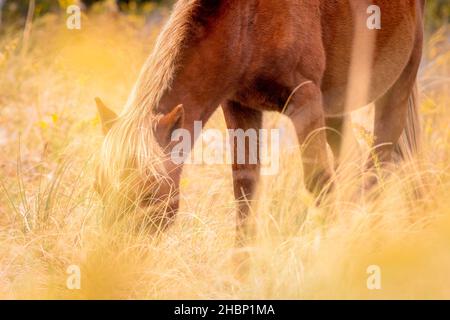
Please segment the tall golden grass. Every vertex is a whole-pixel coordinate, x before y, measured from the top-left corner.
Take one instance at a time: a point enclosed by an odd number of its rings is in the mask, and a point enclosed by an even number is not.
[[[156,237],[134,232],[125,223],[104,230],[101,223],[103,207],[93,189],[94,163],[102,138],[94,103],[94,96],[102,96],[108,105],[120,111],[159,30],[159,25],[145,25],[142,17],[99,15],[84,17],[81,31],[66,30],[64,17],[48,14],[34,22],[26,52],[19,50],[23,45],[21,32],[6,32],[0,41],[0,298],[11,299],[31,298],[86,299],[135,298],[141,299],[218,298],[287,299],[322,298],[450,298],[450,182],[449,37],[448,28],[444,27],[428,39],[419,81],[424,132],[423,154],[412,163],[404,163],[391,170],[370,195],[355,196],[363,174],[363,156],[344,162],[338,171],[335,190],[318,206],[303,186],[299,150],[290,143],[284,144],[280,174],[263,178],[253,210],[255,237],[246,250],[250,259],[245,276],[236,272],[234,243],[235,205],[232,194],[231,171],[227,166],[187,166],[181,182],[182,205],[176,223],[165,233]],[[382,289],[373,291],[367,288],[367,268],[372,265],[380,266]],[[81,270],[81,290],[69,290],[66,285],[69,265],[78,265]],[[368,116],[364,113],[362,124],[354,126],[360,141],[371,143],[367,130]],[[286,125],[288,138],[291,129],[287,121],[269,113],[266,118],[266,126]],[[225,129],[221,112],[217,112],[208,126]],[[361,154],[368,150],[362,142]]]

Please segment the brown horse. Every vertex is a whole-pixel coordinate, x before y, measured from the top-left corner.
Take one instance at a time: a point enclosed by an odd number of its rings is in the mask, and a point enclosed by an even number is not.
[[[170,134],[180,127],[192,132],[196,120],[205,124],[216,109],[222,105],[228,129],[261,129],[264,110],[282,112],[292,119],[300,145],[304,143],[312,132],[316,132],[303,150],[304,175],[307,187],[312,190],[323,185],[333,175],[333,162],[327,154],[327,140],[337,157],[340,149],[340,137],[346,112],[373,102],[376,106],[374,130],[377,159],[383,163],[389,162],[402,134],[406,137],[408,151],[414,150],[418,138],[417,105],[412,99],[422,50],[424,0],[226,0],[221,1],[201,0],[179,0],[176,5],[158,40],[153,53],[145,64],[124,112],[118,117],[97,100],[106,136],[102,149],[97,181],[98,190],[109,199],[117,199],[134,207],[145,207],[157,201],[166,203],[164,219],[170,219],[178,209],[178,187],[182,166],[175,164],[166,156],[173,145]],[[261,168],[258,164],[239,164],[235,161],[233,165],[234,192],[237,200],[252,200]],[[240,201],[237,220],[238,234],[243,236],[249,209],[246,201]],[[374,29],[367,24],[373,5],[380,9],[381,24]],[[363,85],[364,94],[350,86],[352,82]],[[327,134],[325,127],[333,129]]]

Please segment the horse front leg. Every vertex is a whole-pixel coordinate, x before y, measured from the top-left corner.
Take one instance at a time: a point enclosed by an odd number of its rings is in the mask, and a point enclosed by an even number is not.
[[[236,247],[244,247],[248,241],[249,235],[249,216],[251,203],[254,199],[257,184],[260,176],[259,142],[259,131],[262,126],[262,112],[248,108],[236,102],[229,101],[222,105],[227,126],[229,130],[243,130],[244,133],[249,133],[249,130],[255,130],[254,135],[255,139],[246,139],[246,141],[236,141],[236,135],[230,139],[232,155],[232,167],[234,194],[237,204],[236,239]],[[245,143],[244,150],[238,150],[238,143]],[[239,155],[239,152],[244,152],[245,159],[244,163],[238,159],[244,155]],[[256,162],[250,160],[256,158]]]
[[[320,87],[314,84],[311,84],[304,87],[296,93],[288,107],[286,113],[293,122],[299,143],[302,149],[302,158],[305,184],[307,189],[312,192],[320,192],[330,180],[334,172],[332,159],[329,156],[327,148],[327,139],[325,127],[325,118]]]

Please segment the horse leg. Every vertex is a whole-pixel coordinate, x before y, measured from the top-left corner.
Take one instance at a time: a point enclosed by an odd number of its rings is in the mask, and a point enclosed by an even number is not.
[[[333,153],[335,162],[338,163],[341,155],[344,130],[345,123],[349,120],[347,116],[338,116],[334,117],[326,117],[327,135],[327,141]]]
[[[325,125],[325,117],[322,100],[322,94],[319,86],[315,85],[304,86],[304,88],[294,96],[287,110],[287,114],[293,122],[299,143],[302,147],[302,158],[305,183],[308,190],[312,192],[321,190],[333,175],[333,168],[331,159],[328,155]]]
[[[375,105],[374,134],[374,149],[371,156],[368,161],[366,168],[370,170],[374,168],[387,165],[392,162],[394,150],[402,134],[406,127],[408,113],[409,99],[414,87],[417,74],[418,63],[410,63],[395,84],[390,88],[386,94],[376,101]],[[369,188],[376,183],[376,178],[372,177],[371,181],[366,181],[366,188]]]
[[[327,134],[327,141],[332,151],[334,158],[334,164],[335,168],[342,162],[344,158],[348,160],[349,152],[359,145],[351,127],[351,117],[348,113],[347,115],[328,117],[326,118]],[[349,140],[345,142],[348,144],[344,148],[344,138]]]
[[[228,129],[236,130],[241,129],[245,132],[250,129],[256,130],[257,142],[256,146],[250,145],[250,141],[245,143],[245,161],[243,164],[238,162],[238,147],[236,141],[230,141],[232,144],[232,168],[234,191],[234,196],[238,203],[237,221],[236,228],[236,242],[237,246],[244,246],[248,237],[248,220],[251,202],[253,199],[260,173],[259,144],[259,131],[262,125],[262,112],[248,108],[236,102],[229,101],[223,105],[224,115]],[[256,152],[256,163],[250,163],[250,154]]]

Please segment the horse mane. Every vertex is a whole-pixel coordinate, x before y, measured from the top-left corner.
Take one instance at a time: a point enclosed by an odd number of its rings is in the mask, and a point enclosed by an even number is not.
[[[153,127],[158,120],[157,108],[163,95],[170,89],[181,59],[184,47],[189,38],[191,27],[195,19],[196,10],[201,4],[203,0],[180,0],[176,4],[170,17],[159,36],[153,51],[146,61],[123,111],[115,124],[107,134],[100,153],[100,160],[102,164],[102,175],[116,190],[120,186],[124,170],[133,169],[137,175],[143,176],[147,175],[160,176],[164,169],[162,165],[164,153],[154,136]]]

